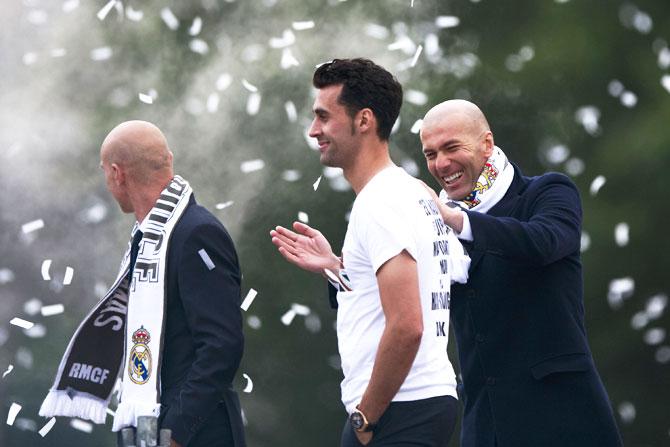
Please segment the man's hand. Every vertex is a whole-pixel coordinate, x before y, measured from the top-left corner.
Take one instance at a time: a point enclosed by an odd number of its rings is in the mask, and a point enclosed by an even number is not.
[[[361,444],[366,445],[371,442],[373,436],[373,432],[360,432],[354,431],[356,436]]]
[[[435,191],[423,182],[421,181],[423,185],[430,194],[433,200],[437,206],[443,219],[444,223],[454,230],[458,235],[463,229],[463,215],[461,210],[457,208],[452,208],[441,202]]]
[[[323,274],[324,269],[335,271],[339,270],[341,264],[340,259],[333,253],[329,243],[322,233],[300,222],[294,222],[293,225],[295,232],[280,226],[270,232],[273,244],[277,246],[279,251],[285,259],[303,269],[315,273]]]

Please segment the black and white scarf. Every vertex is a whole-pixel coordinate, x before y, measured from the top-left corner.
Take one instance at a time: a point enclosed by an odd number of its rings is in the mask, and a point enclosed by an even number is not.
[[[139,229],[143,233],[133,271],[132,278],[128,278],[130,269],[131,243],[123,258],[118,275],[110,290],[81,323],[70,342],[61,362],[53,385],[41,406],[39,414],[46,417],[57,416],[79,417],[99,424],[104,423],[108,406],[114,390],[117,377],[121,380],[119,403],[114,417],[113,430],[117,431],[126,426],[137,426],[137,416],[148,415],[158,416],[160,409],[160,366],[166,292],[165,268],[171,233],[188,205],[193,190],[183,178],[176,175],[160,196],[156,203],[141,225],[136,222],[131,234],[131,241]]]
[[[449,199],[445,191],[441,191],[439,197],[441,201],[445,203],[452,202],[464,209],[485,213],[501,200],[511,185],[514,175],[514,169],[504,153],[499,147],[495,146],[480,175],[476,182],[472,192],[465,198],[461,201],[457,201]]]

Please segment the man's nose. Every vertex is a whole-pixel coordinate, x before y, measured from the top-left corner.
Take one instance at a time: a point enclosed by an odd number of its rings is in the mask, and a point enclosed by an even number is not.
[[[445,154],[438,153],[436,157],[436,169],[440,171],[446,170],[449,168],[451,161],[449,157]]]
[[[316,119],[314,119],[310,127],[308,135],[313,138],[316,138],[321,132],[321,130]]]

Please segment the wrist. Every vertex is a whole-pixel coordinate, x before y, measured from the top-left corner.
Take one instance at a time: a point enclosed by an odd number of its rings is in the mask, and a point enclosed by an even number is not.
[[[374,422],[370,421],[363,411],[360,409],[360,405],[357,405],[353,412],[351,413],[350,418],[350,423],[355,432],[361,433],[368,432],[373,432],[377,425],[375,420]]]

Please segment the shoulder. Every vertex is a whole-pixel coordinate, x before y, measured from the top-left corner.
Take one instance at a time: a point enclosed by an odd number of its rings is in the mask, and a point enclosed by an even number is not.
[[[221,222],[207,209],[193,201],[186,209],[175,227],[172,239],[172,243],[180,246],[187,241],[209,239],[232,241],[227,231]]]
[[[523,183],[523,190],[522,194],[533,195],[550,191],[554,191],[558,192],[562,191],[566,192],[570,191],[578,194],[578,190],[575,184],[567,175],[556,172],[549,172],[536,176],[530,177],[524,176],[519,169],[515,165],[515,175],[520,175]]]

